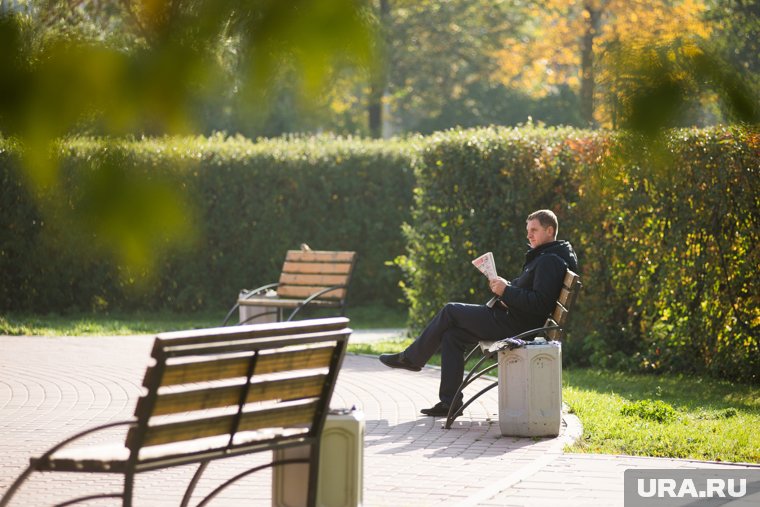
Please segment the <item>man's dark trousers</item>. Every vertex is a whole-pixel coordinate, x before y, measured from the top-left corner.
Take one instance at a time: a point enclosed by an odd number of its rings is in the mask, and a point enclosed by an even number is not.
[[[494,341],[518,334],[508,324],[506,311],[481,305],[458,303],[447,303],[430,322],[420,335],[404,352],[404,356],[414,365],[424,366],[440,347],[441,351],[441,377],[439,395],[441,401],[450,405],[454,402],[453,397],[462,381],[464,372],[464,353],[482,340]]]

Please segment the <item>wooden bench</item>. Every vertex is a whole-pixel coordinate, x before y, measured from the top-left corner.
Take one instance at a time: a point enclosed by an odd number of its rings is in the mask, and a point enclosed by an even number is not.
[[[515,336],[496,341],[481,341],[466,355],[465,362],[469,361],[479,351],[483,356],[465,376],[454,397],[455,401],[465,388],[477,379],[497,368],[498,362],[482,367],[484,363],[495,358],[500,348],[504,348],[507,340],[519,340],[532,341],[538,338],[542,338],[548,341],[563,339],[571,308],[573,307],[582,286],[579,275],[570,270],[567,270],[557,302],[551,316],[547,318],[543,327],[530,330]],[[498,385],[498,381],[494,381],[468,399],[462,406],[455,410],[456,405],[452,404],[445,425],[445,429],[450,429],[453,422],[471,403],[485,393]]]
[[[278,283],[277,281],[243,293],[225,319],[225,325],[240,305],[264,308],[264,311],[250,315],[249,320],[268,314],[277,313],[277,321],[292,320],[299,311],[308,306],[320,308],[340,308],[340,314],[344,315],[348,289],[356,259],[356,251],[331,251],[291,250],[287,252]],[[292,310],[287,319],[283,319],[285,310]]]
[[[304,445],[310,447],[309,457],[304,459],[274,460],[233,477],[213,490],[199,505],[204,505],[231,483],[260,469],[288,463],[309,463],[308,505],[315,506],[321,433],[350,332],[346,317],[218,328],[159,334],[155,339],[152,352],[153,364],[147,368],[143,383],[146,393],[138,399],[133,419],[103,425],[70,437],[40,456],[31,459],[29,465],[0,500],[0,507],[5,507],[26,478],[33,472],[67,472],[120,474],[124,476],[123,491],[82,497],[69,503],[92,498],[121,498],[124,506],[132,506],[135,477],[138,473],[196,463],[199,468],[190,480],[180,506],[187,506],[193,491],[208,464],[213,460]],[[71,443],[94,432],[119,425],[128,427],[125,441],[70,448]]]

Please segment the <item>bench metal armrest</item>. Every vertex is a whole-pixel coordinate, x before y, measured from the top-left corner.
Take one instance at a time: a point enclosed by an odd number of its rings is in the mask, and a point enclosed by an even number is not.
[[[494,342],[488,349],[491,353],[497,352],[502,349],[506,347],[506,339],[522,339],[530,336],[537,335],[541,333],[546,331],[562,329],[562,327],[558,325],[552,325],[550,326],[546,326],[539,328],[533,329],[505,339]]]
[[[37,461],[46,461],[56,452],[70,443],[80,439],[92,433],[113,427],[131,425],[137,424],[137,420],[133,418],[133,419],[107,423],[96,427],[90,428],[74,435],[60,442],[43,454]]]
[[[305,307],[310,303],[319,297],[329,292],[340,289],[347,288],[347,285],[343,284],[341,285],[337,285],[325,288],[309,296],[303,301],[297,307],[291,314],[286,321],[291,321],[298,311]]]
[[[62,441],[51,448],[36,460],[37,463],[48,461],[57,451],[74,441],[101,430],[117,426],[134,425],[137,423],[136,419],[120,421],[105,424],[92,428],[86,430],[76,434]],[[38,468],[30,463],[29,466],[19,475],[2,497],[0,497],[0,507],[6,507],[15,494],[18,489],[33,471]]]
[[[277,287],[281,284],[279,282],[275,282],[275,283],[266,284],[266,285],[251,290],[246,293],[246,295],[241,299],[247,299],[266,290]]]
[[[247,292],[242,299],[247,299],[266,290],[279,286],[279,281],[274,283],[270,283]],[[234,306],[229,310],[224,319],[221,325],[222,327],[226,326],[228,322],[233,315],[235,311],[239,310],[239,303],[237,300]]]

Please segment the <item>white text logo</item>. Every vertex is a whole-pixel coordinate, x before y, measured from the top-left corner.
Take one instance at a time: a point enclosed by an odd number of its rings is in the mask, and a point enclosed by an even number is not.
[[[719,497],[724,498],[729,497],[738,498],[746,495],[746,479],[729,479],[707,478],[705,489],[699,490],[692,479],[685,479],[680,482],[669,478],[650,479],[638,478],[637,489],[639,496],[646,498],[656,497],[661,498],[667,497],[672,498],[714,498]]]

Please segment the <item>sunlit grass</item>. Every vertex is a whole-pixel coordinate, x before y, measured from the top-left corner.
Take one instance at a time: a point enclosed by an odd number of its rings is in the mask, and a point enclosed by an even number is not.
[[[411,339],[404,339],[400,340],[395,340],[381,341],[369,343],[365,343],[349,344],[348,348],[348,352],[358,354],[375,355],[379,355],[383,353],[396,353],[405,349],[412,341]]]
[[[178,330],[218,326],[222,320],[216,313],[208,313],[185,315],[178,315],[170,313],[147,313],[145,314],[110,314],[32,315],[19,314],[0,316],[0,334],[34,336],[105,336],[147,334]]]
[[[12,314],[0,315],[0,334],[34,336],[100,336],[146,334],[152,334],[168,331],[213,327],[221,325],[226,314],[224,310],[184,314],[177,314],[169,312],[135,313],[90,313],[34,315],[26,314]],[[388,328],[404,328],[406,316],[406,310],[381,306],[348,307],[347,315],[351,320],[351,327],[355,329]],[[336,314],[334,313],[316,312],[299,314],[298,318],[315,318]],[[237,317],[233,316],[231,323],[237,322]]]
[[[670,375],[639,375],[587,370],[566,369],[563,373],[563,399],[583,424],[583,436],[568,451],[696,459],[713,461],[760,462],[760,434],[756,430],[760,425],[760,388],[714,380]],[[658,417],[657,402],[673,408],[672,416]]]
[[[368,329],[400,329],[406,327],[407,312],[405,308],[399,307],[389,307],[381,305],[373,305],[351,306],[349,305],[346,310],[346,315],[350,320],[350,327],[357,330]],[[301,320],[309,318],[319,318],[336,316],[336,309],[331,309],[308,308],[297,313],[296,319]],[[289,316],[289,311],[284,315]],[[236,316],[231,320],[236,321]]]

